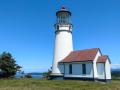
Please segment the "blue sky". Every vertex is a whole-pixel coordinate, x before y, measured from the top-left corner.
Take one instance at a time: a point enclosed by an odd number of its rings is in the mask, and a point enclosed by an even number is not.
[[[120,0],[0,0],[0,53],[5,52],[3,51],[9,52],[11,53],[17,62],[17,63],[23,67],[22,69],[26,72],[37,71],[41,71],[39,72],[46,70],[50,67],[52,66],[53,53],[54,45],[54,37],[55,35],[54,30],[55,32],[54,26],[56,17],[55,14],[58,10],[60,10],[62,6],[64,6],[69,10],[72,12],[73,34],[73,40],[74,50],[78,50],[92,48],[100,48],[103,54],[108,54],[111,60],[113,69],[114,68],[120,68]]]

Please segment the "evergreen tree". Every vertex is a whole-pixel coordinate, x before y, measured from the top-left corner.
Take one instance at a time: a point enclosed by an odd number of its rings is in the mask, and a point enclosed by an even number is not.
[[[48,68],[48,71],[43,73],[43,77],[47,79],[50,79],[50,75],[52,71],[52,66],[49,70]]]
[[[23,68],[17,64],[16,63],[16,62],[10,53],[3,52],[0,56],[0,77],[2,77],[6,78],[11,77],[15,75],[17,71],[20,71],[20,68]]]

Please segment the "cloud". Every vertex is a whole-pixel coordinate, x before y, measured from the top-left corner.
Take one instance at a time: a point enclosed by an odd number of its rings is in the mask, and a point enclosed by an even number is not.
[[[120,64],[118,63],[116,64],[111,64],[111,68],[114,69],[120,69]]]

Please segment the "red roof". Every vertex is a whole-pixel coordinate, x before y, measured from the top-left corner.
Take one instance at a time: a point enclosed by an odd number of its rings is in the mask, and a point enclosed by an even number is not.
[[[61,10],[62,11],[67,11],[67,9],[63,6]]]
[[[65,62],[77,62],[86,61],[90,61],[94,60],[95,57],[99,49],[100,48],[92,48],[94,49],[89,49],[83,50],[73,51],[66,57],[62,60],[60,62],[64,63]]]
[[[106,61],[108,57],[109,56],[105,55],[103,56],[99,56],[97,62],[98,63],[102,63],[106,62]]]
[[[63,6],[61,10],[56,13],[56,15],[61,12],[66,12],[70,14],[71,16],[71,12],[69,11]]]

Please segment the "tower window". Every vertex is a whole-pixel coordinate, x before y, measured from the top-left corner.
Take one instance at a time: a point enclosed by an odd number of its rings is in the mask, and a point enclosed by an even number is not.
[[[69,74],[72,74],[72,64],[69,64]]]
[[[86,74],[86,64],[82,64],[82,73],[85,74]]]

